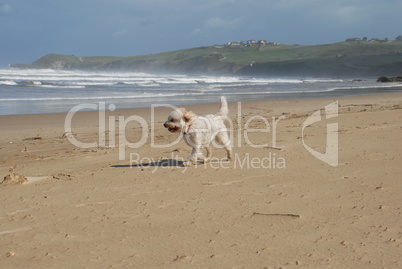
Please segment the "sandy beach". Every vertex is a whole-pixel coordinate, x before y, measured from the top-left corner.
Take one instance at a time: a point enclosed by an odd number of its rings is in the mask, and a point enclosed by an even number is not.
[[[66,113],[54,114],[0,116],[0,203],[0,267],[7,268],[402,268],[401,190],[402,134],[402,93],[350,97],[230,103],[228,127],[232,136],[234,160],[227,162],[224,149],[214,149],[210,163],[181,167],[191,150],[183,141],[177,142],[178,134],[169,133],[162,125],[172,108],[138,109],[79,112],[71,116],[71,133],[65,130]],[[218,103],[186,107],[198,114],[217,113]]]

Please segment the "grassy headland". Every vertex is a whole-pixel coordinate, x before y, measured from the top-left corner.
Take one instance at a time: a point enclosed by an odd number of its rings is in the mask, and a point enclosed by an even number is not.
[[[261,46],[257,44],[248,47],[210,46],[145,55],[124,57],[99,56],[95,57],[82,57],[71,55],[48,54],[29,65],[13,65],[13,67],[36,68],[46,68],[72,70],[105,71],[128,71],[141,72],[210,74],[231,75],[297,75],[320,76],[393,76],[402,74],[402,42],[368,42],[343,42],[323,45],[309,46],[275,44],[277,45],[265,45]]]

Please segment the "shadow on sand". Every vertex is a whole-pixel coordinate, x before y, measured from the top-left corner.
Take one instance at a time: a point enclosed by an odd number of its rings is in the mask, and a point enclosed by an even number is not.
[[[131,164],[123,165],[113,165],[110,167],[119,168],[135,168],[154,167],[182,167],[184,162],[184,161],[175,160],[171,159],[164,159],[166,160],[162,160],[154,162],[147,162]]]

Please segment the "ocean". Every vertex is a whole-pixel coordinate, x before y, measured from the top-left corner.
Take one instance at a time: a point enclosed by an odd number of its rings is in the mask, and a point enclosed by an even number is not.
[[[402,92],[402,83],[377,83],[376,79],[324,78],[292,77],[256,77],[222,76],[166,75],[157,75],[142,73],[118,72],[93,72],[40,69],[23,70],[11,69],[0,69],[0,115],[34,114],[67,112],[75,106],[83,103],[98,104],[103,101],[107,106],[111,104],[115,105],[117,109],[147,107],[160,104],[181,105],[213,103],[219,102],[219,96],[225,95],[229,102],[233,102],[253,100],[271,100],[350,96],[357,95],[391,92]]]

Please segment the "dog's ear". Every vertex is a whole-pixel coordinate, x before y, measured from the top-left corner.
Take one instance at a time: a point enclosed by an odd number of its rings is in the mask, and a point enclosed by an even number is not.
[[[195,116],[195,114],[191,111],[185,111],[183,114],[183,119],[186,123],[192,120]]]
[[[179,117],[183,117],[183,116],[186,111],[186,109],[182,107],[181,108],[177,108],[176,111],[179,115]]]

